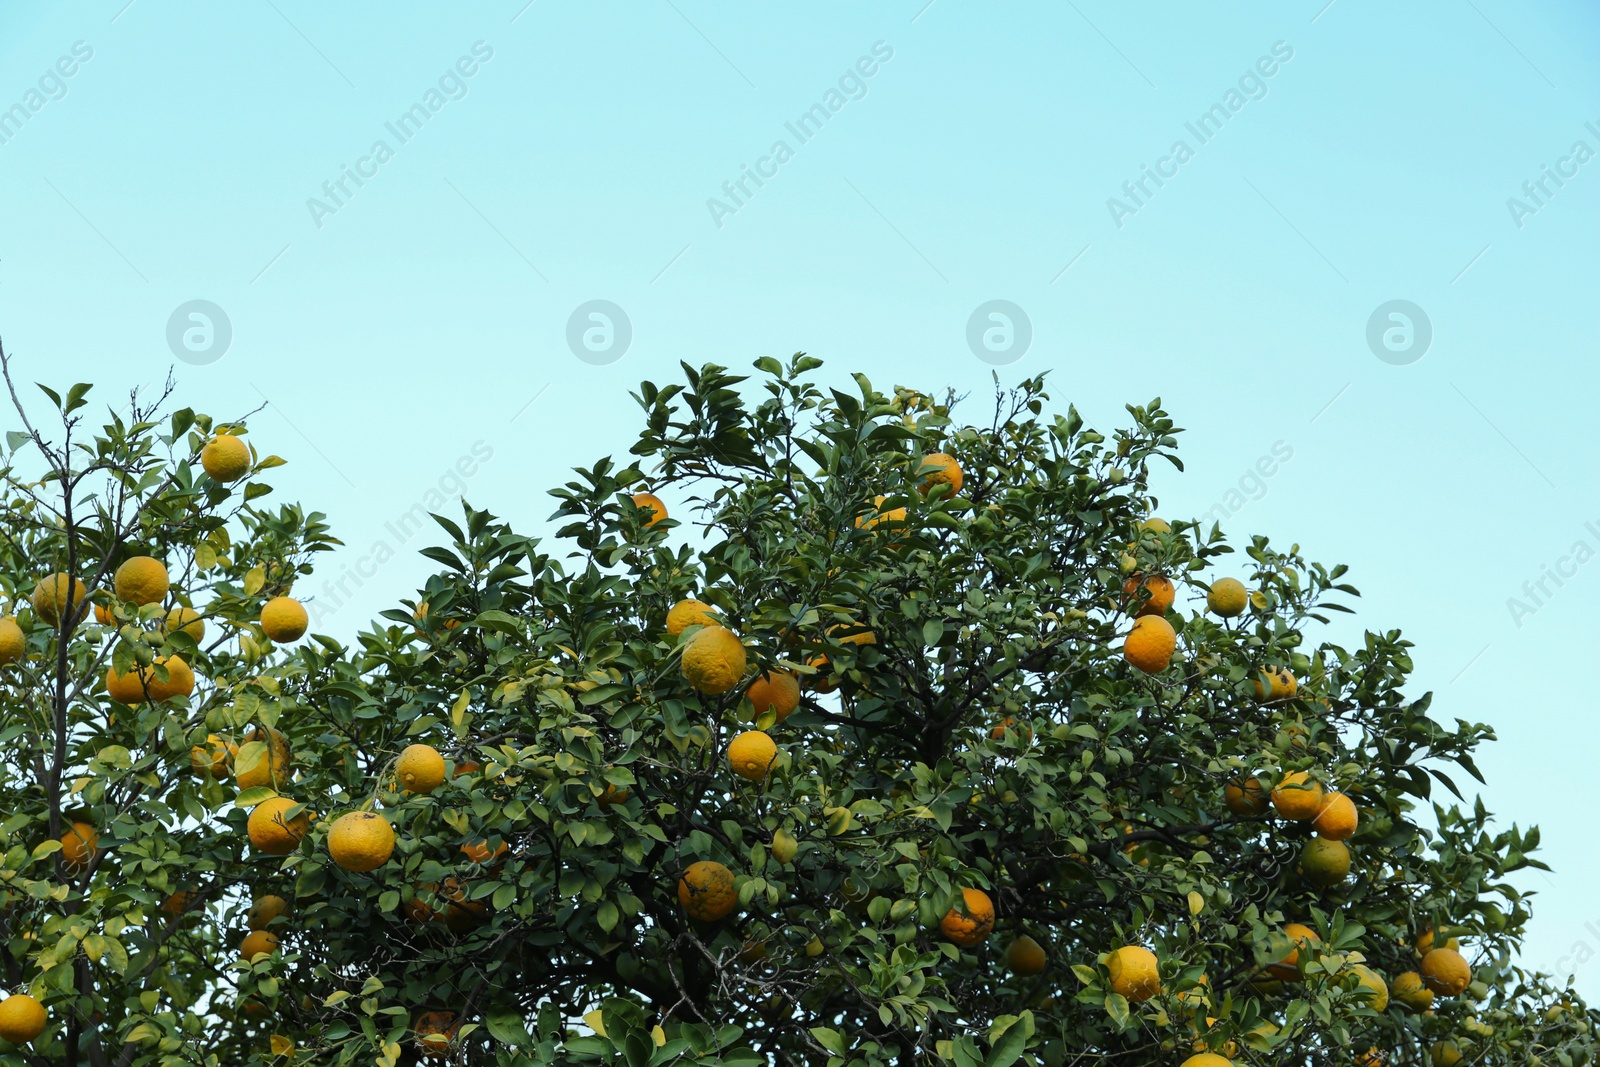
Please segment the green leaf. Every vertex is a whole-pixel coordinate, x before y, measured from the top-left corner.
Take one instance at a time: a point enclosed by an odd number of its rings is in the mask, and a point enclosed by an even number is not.
[[[520,1047],[531,1043],[531,1039],[526,1029],[520,1012],[514,1009],[495,1009],[486,1014],[485,1021],[488,1031],[499,1042],[514,1047]]]
[[[845,1051],[845,1042],[843,1038],[837,1031],[822,1027],[815,1027],[810,1030],[812,1037],[828,1051],[835,1054],[843,1055]]]

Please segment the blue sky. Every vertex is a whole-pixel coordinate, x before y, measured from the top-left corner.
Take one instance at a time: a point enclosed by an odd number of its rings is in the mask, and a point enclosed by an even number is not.
[[[431,494],[459,493],[537,533],[568,470],[630,443],[636,382],[672,378],[678,359],[734,365],[803,349],[875,381],[988,395],[992,368],[968,346],[968,320],[985,301],[1006,300],[1026,314],[1032,342],[1002,377],[1051,371],[1054,396],[1110,429],[1127,404],[1159,395],[1182,427],[1187,474],[1161,476],[1162,513],[1175,518],[1226,508],[1235,537],[1262,532],[1354,569],[1365,627],[1402,629],[1418,643],[1415,691],[1436,690],[1436,714],[1494,723],[1504,739],[1483,756],[1488,804],[1507,821],[1540,822],[1554,875],[1524,881],[1541,894],[1526,963],[1575,974],[1590,997],[1600,994],[1600,859],[1588,845],[1599,723],[1587,677],[1600,566],[1574,557],[1600,551],[1600,507],[1590,421],[1597,389],[1594,239],[1599,203],[1600,87],[1593,5],[1476,0],[1381,5],[1365,0],[1142,9],[1108,3],[715,5],[692,0],[355,8],[272,0],[226,5],[115,0],[101,5],[0,5],[0,113],[0,197],[0,332],[30,378],[97,381],[110,396],[177,371],[183,402],[225,417],[271,401],[251,425],[257,446],[292,459],[273,479],[283,495],[325,510],[348,547],[324,572],[363,575],[318,626],[342,637],[413,588],[426,569],[399,517]],[[223,309],[232,340],[214,363],[176,361],[167,337],[174,311],[198,299]],[[568,347],[573,312],[596,299],[622,309],[632,338],[620,359]],[[1400,299],[1422,310],[1432,342],[1380,359],[1366,339],[1375,310]],[[1569,572],[1533,600],[1522,589],[1548,568]],[[1291,453],[1264,479],[1247,473],[1275,450]],[[379,542],[400,556],[373,569]]]

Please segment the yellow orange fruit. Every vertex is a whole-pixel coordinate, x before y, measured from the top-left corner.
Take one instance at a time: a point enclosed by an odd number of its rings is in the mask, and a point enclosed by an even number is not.
[[[1154,615],[1163,615],[1171,608],[1175,598],[1175,588],[1170,579],[1162,575],[1152,575],[1145,577],[1135,574],[1124,581],[1123,590],[1130,606],[1137,616]]]
[[[746,696],[750,701],[758,717],[771,709],[777,721],[781,722],[798,707],[800,696],[798,679],[790,672],[779,670],[771,670],[757,677],[747,689]]]
[[[886,510],[882,507],[888,496],[880,494],[874,497],[870,511],[865,514],[856,516],[854,523],[857,529],[864,528],[870,530],[885,523],[891,529],[897,529],[905,525],[907,514],[905,506]]]
[[[369,811],[352,811],[338,817],[329,830],[327,841],[328,852],[336,864],[346,870],[356,872],[368,872],[376,869],[388,861],[393,852],[395,841],[394,829],[383,815]]]
[[[201,450],[201,464],[207,475],[217,482],[226,483],[234,481],[248,473],[253,463],[249,447],[241,438],[231,434],[218,433]]]
[[[1254,689],[1257,699],[1266,702],[1276,702],[1293,697],[1297,691],[1298,683],[1292,673],[1285,668],[1277,667],[1269,667],[1262,670],[1254,680]]]
[[[1351,864],[1351,856],[1348,848],[1343,842],[1321,838],[1310,838],[1303,847],[1300,862],[1301,874],[1314,886],[1328,888],[1343,882],[1348,875]]]
[[[953,943],[963,947],[974,947],[986,939],[993,930],[995,919],[995,910],[992,900],[984,891],[973,888],[963,888],[961,908],[951,908],[940,921],[940,928],[945,937]]]
[[[1327,793],[1324,804],[1312,821],[1313,828],[1321,837],[1336,841],[1348,840],[1356,831],[1359,824],[1359,814],[1353,801],[1343,793]]]
[[[416,1042],[420,1055],[429,1058],[443,1058],[448,1055],[450,1046],[460,1025],[455,1013],[447,1011],[431,1011],[421,1015],[415,1024]]]
[[[1284,818],[1297,821],[1307,821],[1315,818],[1324,803],[1324,793],[1321,784],[1310,778],[1309,772],[1297,771],[1286,774],[1272,792],[1271,800],[1279,815]]]
[[[1397,976],[1391,986],[1391,994],[1395,1000],[1414,1011],[1421,1012],[1431,1007],[1435,994],[1427,987],[1419,973],[1415,971],[1407,971]]]
[[[238,746],[227,741],[216,734],[208,734],[205,743],[191,747],[191,768],[194,773],[219,779],[227,777],[231,762],[238,753]]]
[[[695,599],[686,599],[678,602],[669,610],[666,619],[666,632],[672,636],[680,636],[690,625],[711,626],[721,625],[719,621],[712,613],[714,609],[709,605]]]
[[[1259,778],[1248,777],[1243,779],[1232,780],[1226,783],[1224,791],[1224,803],[1230,812],[1239,817],[1255,817],[1266,813],[1270,806],[1268,791],[1265,785]]]
[[[1244,584],[1235,578],[1225,577],[1212,584],[1207,596],[1207,606],[1212,613],[1224,618],[1236,617],[1244,612],[1248,605],[1248,592]]]
[[[1125,639],[1123,653],[1128,663],[1143,672],[1153,674],[1165,670],[1170,662],[1176,646],[1176,634],[1170,623],[1160,616],[1148,615],[1136,619],[1132,630]]]
[[[119,566],[114,574],[113,585],[117,597],[124,601],[141,606],[159,602],[166,596],[170,584],[168,570],[162,562],[150,556],[136,556],[128,559]]]
[[[48,1015],[41,1003],[29,994],[14,993],[0,1003],[0,1038],[15,1044],[26,1044],[41,1034],[47,1025]]]
[[[747,663],[746,650],[737,636],[723,626],[707,626],[696,633],[683,648],[681,663],[683,674],[693,688],[709,695],[723,694],[736,686],[742,677]]]
[[[1170,533],[1172,529],[1169,523],[1165,520],[1155,517],[1151,517],[1146,519],[1139,524],[1139,530],[1142,532],[1165,533]]]
[[[47,576],[37,584],[31,596],[31,602],[34,612],[44,621],[53,626],[59,623],[68,610],[68,600],[70,596],[71,612],[74,623],[88,594],[87,590],[82,581],[74,578],[70,580],[63,572]]]
[[[1047,964],[1047,956],[1043,947],[1034,939],[1027,935],[1021,935],[1012,942],[1005,954],[1006,964],[1013,974],[1024,977],[1032,976],[1042,973]]]
[[[7,615],[0,619],[0,667],[23,660],[26,652],[26,637],[18,624],[14,615]]]
[[[290,643],[296,641],[306,632],[309,622],[307,613],[299,601],[287,596],[278,596],[270,599],[263,605],[259,620],[262,631],[271,640],[278,643]]]
[[[1432,992],[1440,996],[1456,996],[1465,990],[1472,980],[1471,969],[1459,952],[1448,948],[1433,948],[1422,958],[1419,969],[1423,981]]]
[[[246,737],[246,743],[258,742],[264,745],[263,750],[248,750],[250,754],[235,758],[235,780],[241,790],[261,786],[281,787],[288,781],[292,756],[286,736],[274,728],[257,728],[252,729]]]
[[[780,826],[773,834],[771,850],[772,856],[778,863],[786,865],[793,861],[798,851],[798,841]]]
[[[738,903],[733,874],[726,866],[714,861],[697,861],[689,866],[678,882],[677,893],[681,905],[693,919],[709,922],[718,921],[732,912]]]
[[[1368,992],[1366,1006],[1379,1013],[1386,1010],[1390,997],[1390,991],[1388,985],[1378,973],[1367,966],[1358,964],[1352,968],[1358,977],[1360,987]]]
[[[777,755],[776,745],[767,733],[757,730],[742,732],[730,742],[727,754],[730,769],[739,776],[751,781],[762,781],[769,774]]]
[[[1320,937],[1314,929],[1299,923],[1289,923],[1284,926],[1282,933],[1294,946],[1284,957],[1269,966],[1267,970],[1272,977],[1286,981],[1294,981],[1299,979],[1301,966],[1300,949],[1313,944],[1320,945]]]
[[[1191,1056],[1181,1063],[1181,1067],[1234,1067],[1233,1061],[1221,1055],[1209,1052],[1202,1052]]]
[[[266,930],[254,930],[247,934],[240,946],[240,958],[246,962],[254,962],[258,957],[270,955],[278,949],[280,942],[276,935]]]
[[[396,777],[403,789],[411,793],[422,794],[430,793],[444,782],[446,767],[442,755],[432,746],[418,743],[410,745],[403,750],[396,763]]]
[[[1142,1002],[1155,996],[1160,990],[1159,967],[1157,957],[1150,951],[1142,947],[1129,945],[1115,950],[1109,954],[1106,964],[1112,990],[1132,1002]]]
[[[647,527],[653,526],[669,517],[667,509],[663,501],[652,493],[641,493],[632,495],[632,501],[636,508],[646,509],[651,513],[646,522]]]
[[[96,828],[92,824],[82,821],[73,821],[70,826],[60,837],[62,858],[64,864],[69,871],[75,874],[86,871],[97,851],[98,835]]]
[[[199,612],[193,608],[181,605],[172,608],[166,615],[163,627],[168,634],[183,632],[198,644],[203,643],[205,632],[205,624]]]
[[[254,901],[249,909],[247,919],[249,930],[266,930],[273,920],[285,914],[288,909],[288,903],[284,898],[275,894],[265,894]]]
[[[286,817],[287,810],[297,806],[296,801],[283,797],[272,797],[253,808],[248,819],[247,830],[253,846],[271,855],[286,855],[294,851],[310,828],[309,814],[303,811],[291,819]]]
[[[499,845],[491,850],[486,839],[479,839],[465,843],[459,849],[467,858],[471,862],[484,865],[498,860],[509,852],[509,844],[502,840]]]
[[[1431,1047],[1429,1055],[1434,1067],[1458,1067],[1463,1062],[1464,1057],[1455,1041],[1445,1040],[1437,1042]]]
[[[959,494],[964,483],[964,474],[959,464],[953,456],[941,451],[924,456],[921,462],[923,476],[918,488],[926,496],[941,484],[950,486],[948,496],[953,497]]]

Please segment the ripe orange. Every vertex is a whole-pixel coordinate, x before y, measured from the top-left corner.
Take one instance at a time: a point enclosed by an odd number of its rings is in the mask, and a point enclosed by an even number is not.
[[[1026,725],[1018,725],[1014,717],[1007,715],[998,724],[991,729],[990,736],[992,740],[1003,740],[1009,731],[1016,731],[1024,741],[1031,741],[1033,734],[1031,728]]]
[[[422,794],[430,793],[444,782],[446,770],[444,760],[438,750],[427,744],[412,744],[403,750],[396,763],[396,777],[403,788],[408,792]]]
[[[1135,573],[1124,582],[1123,591],[1136,616],[1155,615],[1164,615],[1171,607],[1175,599],[1175,588],[1171,580],[1162,575],[1152,575],[1145,577]],[[1142,587],[1144,596],[1139,595]]]
[[[461,845],[460,850],[467,858],[471,862],[482,865],[486,865],[498,860],[509,852],[509,844],[502,840],[499,845],[491,851],[486,840],[480,839]]]
[[[309,814],[303,811],[287,821],[284,814],[291,808],[297,806],[297,802],[285,797],[273,797],[264,801],[253,809],[248,819],[247,830],[253,846],[271,855],[286,855],[294,851],[309,829],[310,821]]]
[[[69,872],[76,874],[86,871],[97,851],[98,835],[96,828],[92,824],[82,821],[73,821],[60,838],[63,862]]]
[[[634,494],[631,498],[636,508],[648,509],[652,515],[646,521],[646,526],[651,527],[668,518],[668,512],[663,500],[651,493]]]
[[[172,608],[165,617],[163,628],[168,634],[183,632],[193,639],[198,644],[204,641],[205,624],[199,612],[193,608],[181,605]],[[100,610],[98,604],[96,608],[97,618]]]
[[[758,717],[770,709],[774,712],[777,721],[781,722],[798,707],[800,692],[797,678],[790,672],[779,670],[773,670],[755,678],[745,693]]]
[[[276,935],[269,931],[263,930],[255,930],[246,935],[240,946],[240,958],[246,962],[254,962],[258,957],[269,955],[278,949],[280,942]]]
[[[854,524],[857,529],[865,528],[869,531],[881,525],[885,525],[885,532],[901,532],[906,524],[907,511],[905,507],[886,509],[882,508],[888,497],[880,493],[874,497],[869,512],[855,516]]]
[[[1427,987],[1419,973],[1415,971],[1407,971],[1397,976],[1391,986],[1391,992],[1395,1000],[1414,1011],[1421,1012],[1431,1007],[1434,996],[1433,991]]]
[[[1320,937],[1314,929],[1299,923],[1287,923],[1283,929],[1283,934],[1290,940],[1294,947],[1281,959],[1268,967],[1268,971],[1273,977],[1286,981],[1297,981],[1300,977],[1300,947],[1320,943]]]
[[[113,580],[113,586],[118,599],[140,606],[160,602],[166,595],[170,586],[168,570],[165,565],[151,556],[136,556],[128,559],[117,568]]]
[[[392,826],[383,815],[368,811],[352,811],[338,817],[330,828],[327,840],[328,851],[335,863],[346,870],[357,872],[369,872],[385,864],[393,853],[395,836]]]
[[[30,995],[22,993],[15,993],[0,1002],[0,1037],[15,1044],[26,1044],[42,1033],[48,1021],[47,1012],[39,1001]]]
[[[1313,885],[1322,888],[1328,888],[1343,882],[1349,873],[1351,862],[1350,850],[1342,842],[1323,838],[1310,838],[1302,849],[1300,864],[1301,873]]]
[[[212,777],[220,780],[228,776],[230,764],[238,752],[238,746],[227,741],[216,734],[208,734],[205,744],[191,747],[191,770],[202,777]]]
[[[1254,681],[1254,688],[1257,699],[1266,702],[1276,702],[1291,698],[1296,694],[1298,686],[1297,680],[1287,668],[1277,667],[1269,667],[1263,669]]]
[[[1359,824],[1359,816],[1354,802],[1346,795],[1337,792],[1327,794],[1324,805],[1312,821],[1312,826],[1319,836],[1333,841],[1345,841],[1354,834]]]
[[[709,695],[718,695],[730,691],[740,681],[747,663],[746,650],[736,635],[723,626],[708,626],[697,632],[683,648],[681,663],[683,674],[693,688]]]
[[[966,914],[956,908],[950,909],[940,922],[940,929],[948,940],[962,947],[974,947],[986,939],[993,929],[995,918],[995,910],[992,900],[984,891],[973,888],[963,888],[961,907]]]
[[[1248,591],[1241,581],[1234,578],[1226,577],[1212,583],[1207,598],[1208,609],[1213,613],[1224,618],[1236,617],[1244,612],[1248,605]]]
[[[306,632],[309,622],[307,613],[299,601],[287,596],[278,596],[270,599],[263,605],[259,620],[262,631],[268,638],[277,643],[291,643],[299,639]]]
[[[1273,790],[1271,796],[1272,803],[1281,817],[1297,821],[1307,821],[1315,818],[1322,807],[1324,799],[1323,789],[1320,783],[1310,778],[1308,771],[1288,772]]]
[[[190,908],[196,899],[197,893],[187,890],[178,890],[169,894],[162,902],[161,911],[166,914],[175,917],[180,916]]]
[[[689,866],[678,882],[677,892],[680,903],[692,918],[707,922],[715,922],[729,915],[737,905],[738,895],[734,888],[734,876],[726,866],[714,861],[697,861]]]
[[[257,755],[235,759],[235,778],[239,789],[245,789],[260,786],[279,787],[288,782],[292,756],[287,740],[283,734],[274,728],[263,729],[257,726],[246,735],[246,743],[259,742],[265,745],[265,750]]]
[[[1169,533],[1173,530],[1167,521],[1156,517],[1151,517],[1142,521],[1138,528],[1140,532]]]
[[[288,909],[288,902],[280,896],[273,894],[266,894],[256,899],[248,911],[247,921],[250,930],[265,930],[273,920],[285,914]]]
[[[730,742],[727,754],[729,764],[734,773],[750,781],[763,781],[769,774],[777,755],[777,748],[770,736],[758,729],[741,733]]]
[[[1142,1002],[1155,996],[1160,990],[1159,967],[1157,958],[1152,952],[1140,946],[1124,946],[1109,954],[1106,964],[1112,990],[1132,1002]]]
[[[26,654],[26,638],[16,620],[15,615],[7,615],[0,619],[0,666],[20,661]]]
[[[1201,1052],[1189,1057],[1182,1063],[1180,1067],[1234,1067],[1233,1061],[1223,1056],[1209,1052]]]
[[[450,1046],[460,1025],[454,1012],[444,1011],[431,1011],[421,1015],[415,1025],[419,1055],[430,1058],[443,1058],[448,1055]]]
[[[631,790],[621,789],[613,784],[608,782],[603,793],[597,799],[598,805],[603,809],[607,809],[615,805],[625,803],[631,795]]]
[[[249,447],[240,437],[220,432],[208,442],[201,451],[201,464],[207,475],[217,482],[226,483],[234,481],[248,473],[253,463]]]
[[[1389,1004],[1390,992],[1388,985],[1379,974],[1367,966],[1358,964],[1352,968],[1359,978],[1359,991],[1363,990],[1367,991],[1366,1006],[1377,1012],[1384,1012]]]
[[[666,632],[672,636],[679,636],[691,625],[709,626],[720,625],[720,621],[711,613],[715,610],[709,605],[695,599],[685,599],[675,604],[668,612],[666,619]]]
[[[1170,623],[1160,616],[1148,615],[1136,619],[1132,630],[1126,637],[1123,650],[1125,659],[1138,670],[1153,674],[1165,670],[1170,662],[1176,646],[1176,634]]]
[[[74,624],[89,593],[82,581],[74,578],[70,582],[64,573],[55,573],[38,582],[32,594],[31,601],[34,612],[47,623],[53,626],[59,623],[63,615],[67,612],[69,595],[71,602],[71,613]]]
[[[1224,802],[1229,811],[1238,817],[1255,817],[1266,813],[1270,805],[1267,788],[1260,778],[1252,777],[1232,780],[1225,784],[1224,795]]]
[[[921,462],[923,478],[918,487],[924,496],[929,494],[940,484],[949,486],[948,498],[959,494],[964,483],[964,474],[956,459],[947,453],[937,452],[924,456]]]
[[[1043,971],[1048,963],[1045,949],[1029,935],[1021,935],[1008,946],[1005,957],[1007,965],[1013,974],[1024,977],[1037,975]]]
[[[1464,991],[1471,982],[1472,976],[1471,969],[1459,952],[1448,948],[1434,948],[1423,957],[1419,969],[1423,981],[1432,992],[1440,996],[1455,996]]]

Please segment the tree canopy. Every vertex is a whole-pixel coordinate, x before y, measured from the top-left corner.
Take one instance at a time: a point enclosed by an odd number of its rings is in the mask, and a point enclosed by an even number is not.
[[[1410,643],[1390,629],[1343,648],[1320,631],[1358,596],[1344,568],[1308,561],[1298,548],[1158,514],[1151,471],[1178,461],[1176,424],[1154,399],[1108,436],[1052,406],[1042,376],[1002,390],[972,423],[966,397],[818,381],[819,359],[758,360],[750,378],[710,364],[635,393],[644,424],[626,461],[602,457],[555,490],[554,537],[535,540],[483,509],[438,516],[437,572],[349,644],[305,629],[294,586],[336,542],[322,514],[268,501],[271,468],[242,415],[230,423],[137,396],[88,430],[88,385],[52,392],[49,430],[25,413],[5,442],[0,584],[11,614],[0,625],[0,933],[4,947],[0,1064],[827,1064],[1315,1064],[1590,1064],[1596,1018],[1577,995],[1516,963],[1531,909],[1509,876],[1537,861],[1538,830],[1500,827],[1468,788],[1490,727],[1430,714],[1430,697],[1406,692]]]

